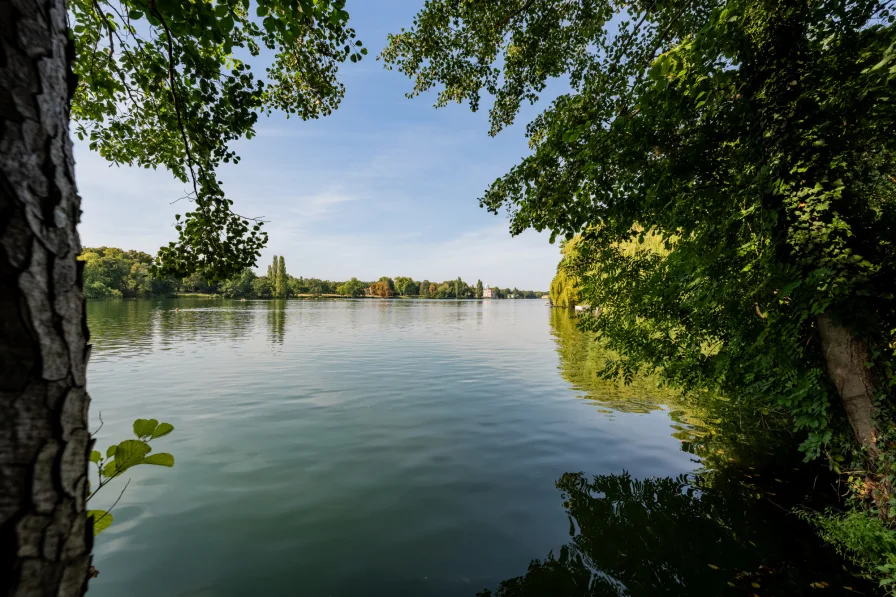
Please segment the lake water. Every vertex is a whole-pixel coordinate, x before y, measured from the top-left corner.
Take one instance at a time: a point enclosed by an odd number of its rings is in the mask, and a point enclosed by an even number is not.
[[[88,302],[88,318],[94,347],[89,367],[92,425],[105,421],[97,436],[99,449],[129,437],[134,418],[155,418],[173,423],[174,433],[153,443],[156,450],[175,454],[175,468],[141,466],[127,473],[132,482],[113,511],[115,523],[97,538],[94,563],[99,572],[89,591],[95,597],[360,596],[471,596],[488,589],[503,595],[789,595],[812,591],[809,583],[860,586],[840,572],[840,562],[767,494],[746,497],[730,491],[723,475],[700,485],[709,436],[684,413],[661,405],[670,401],[646,379],[624,389],[595,379],[585,363],[593,345],[575,329],[569,315],[534,301],[247,301],[179,299]],[[102,490],[91,507],[108,507],[125,484],[121,478]],[[712,444],[711,454],[728,454]]]

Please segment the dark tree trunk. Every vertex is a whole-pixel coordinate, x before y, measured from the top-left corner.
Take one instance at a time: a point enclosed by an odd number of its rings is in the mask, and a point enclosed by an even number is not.
[[[81,276],[76,258],[81,250],[76,228],[80,215],[68,126],[72,79],[70,65],[72,49],[67,37],[65,0],[0,0],[0,595],[22,597],[67,597],[85,594],[93,535],[86,517],[88,451],[90,440],[87,427],[88,397],[85,386],[87,339]]]
[[[878,453],[876,432],[873,419],[875,382],[872,371],[864,365],[871,359],[866,342],[852,334],[849,329],[832,320],[829,315],[825,314],[818,317],[817,324],[828,375],[836,388],[857,441],[867,450],[869,456],[875,459]]]

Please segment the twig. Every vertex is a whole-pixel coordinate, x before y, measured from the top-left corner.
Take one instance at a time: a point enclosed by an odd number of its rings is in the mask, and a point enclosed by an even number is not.
[[[519,9],[515,11],[511,11],[498,25],[498,29],[500,29],[507,25],[513,17],[517,16],[525,12],[530,8],[534,1],[535,0],[527,0],[523,6]]]
[[[94,521],[94,526],[114,509],[114,508],[119,502],[123,495],[125,491],[128,487],[130,482],[129,478],[126,484],[120,493],[120,494],[116,500],[108,509],[104,511],[104,514]]]
[[[114,47],[113,34],[111,26],[105,16],[102,12],[102,9],[97,1],[98,0],[93,0],[93,4],[97,12],[98,16],[102,21],[107,29],[110,47],[109,49],[109,53],[110,59],[114,54]]]
[[[104,424],[104,422],[101,415],[101,410],[98,414],[100,422],[101,422],[100,426],[91,434],[90,435],[91,437],[95,437],[97,433],[101,430]]]

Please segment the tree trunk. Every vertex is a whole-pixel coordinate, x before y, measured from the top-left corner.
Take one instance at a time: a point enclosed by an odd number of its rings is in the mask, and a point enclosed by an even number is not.
[[[865,363],[871,360],[866,342],[860,338],[853,336],[850,330],[833,321],[827,313],[817,317],[818,328],[828,373],[837,390],[856,439],[868,452],[869,456],[875,459],[878,453],[876,432],[873,419],[875,381],[871,370],[866,367]]]
[[[76,228],[80,215],[68,125],[73,78],[70,67],[73,51],[67,36],[65,0],[0,0],[0,595],[22,597],[67,597],[85,594],[93,533],[86,518],[87,468],[90,439],[87,427],[88,397],[85,386],[87,338],[81,273],[76,258],[81,250]]]

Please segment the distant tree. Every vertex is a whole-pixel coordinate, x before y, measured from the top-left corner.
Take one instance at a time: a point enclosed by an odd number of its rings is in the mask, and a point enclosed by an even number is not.
[[[478,300],[482,298],[484,293],[484,289],[483,284],[481,280],[478,280],[477,283],[476,288],[476,292],[475,296]]]
[[[337,288],[337,293],[345,296],[356,297],[364,296],[364,284],[354,277]]]
[[[268,269],[268,276],[272,290],[272,296],[276,298],[285,298],[288,293],[288,277],[286,272],[285,261],[284,257],[275,255],[272,263]]]
[[[454,282],[444,282],[436,288],[435,297],[441,299],[452,298],[453,296],[455,286]]]
[[[220,287],[220,292],[223,296],[231,298],[238,298],[254,296],[254,283],[257,277],[252,268],[245,268],[240,274],[224,282]]]
[[[275,284],[277,298],[286,298],[288,295],[288,278],[285,263],[285,258],[281,255],[279,258],[277,269],[277,274]]]
[[[252,293],[254,297],[264,299],[273,297],[273,288],[269,277],[257,277],[252,283]]]
[[[379,282],[385,283],[388,287],[391,293],[394,294],[396,289],[394,279],[387,277],[380,277]]]
[[[428,296],[431,298],[438,298],[438,293],[439,287],[438,285],[434,283],[430,283],[428,291]]]
[[[454,284],[454,297],[459,299],[464,297],[464,292],[465,284],[459,276]]]
[[[396,277],[394,282],[397,294],[404,296],[414,295],[418,293],[418,286],[411,277]]]
[[[325,284],[322,280],[315,278],[308,278],[304,279],[304,283],[307,288],[307,293],[319,296],[325,292]]]
[[[88,298],[142,297],[174,294],[177,282],[169,278],[159,278],[153,275],[151,268],[153,258],[148,254],[138,251],[124,251],[118,248],[98,247],[99,248],[85,248],[77,259],[84,263],[84,294]]]
[[[373,294],[382,298],[391,298],[394,294],[394,286],[390,284],[391,280],[387,279],[382,279],[374,284],[373,283],[372,290]]]
[[[187,293],[214,294],[218,293],[218,287],[216,283],[211,282],[205,278],[203,274],[196,272],[182,279],[180,285],[180,290]]]

